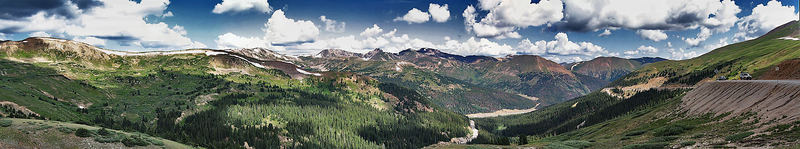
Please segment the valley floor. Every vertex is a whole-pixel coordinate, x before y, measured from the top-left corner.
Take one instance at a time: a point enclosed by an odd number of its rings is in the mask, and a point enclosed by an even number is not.
[[[537,103],[536,106],[533,107],[528,109],[505,109],[499,110],[489,113],[481,113],[467,114],[466,116],[470,118],[483,118],[492,117],[505,116],[521,114],[531,112],[537,110],[538,106],[539,108],[540,103]]]

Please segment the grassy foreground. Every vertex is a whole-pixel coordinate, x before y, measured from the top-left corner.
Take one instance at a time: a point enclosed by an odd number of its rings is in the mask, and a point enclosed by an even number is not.
[[[173,141],[161,138],[149,136],[145,134],[137,133],[133,133],[116,130],[107,130],[111,132],[122,134],[128,136],[143,136],[142,138],[153,140],[160,143],[143,146],[127,146],[121,142],[103,143],[99,142],[93,137],[80,137],[75,134],[78,129],[84,129],[92,131],[98,131],[104,128],[79,124],[55,121],[29,119],[7,118],[1,118],[0,123],[9,123],[0,125],[0,148],[121,148],[125,147],[136,148],[161,148],[174,149],[197,148]]]

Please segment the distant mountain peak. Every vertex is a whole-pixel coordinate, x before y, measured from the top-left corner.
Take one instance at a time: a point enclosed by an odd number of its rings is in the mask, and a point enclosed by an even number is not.
[[[319,52],[319,53],[315,55],[315,57],[326,58],[344,58],[355,57],[359,57],[363,56],[359,53],[356,53],[347,51],[340,49],[326,49]]]
[[[426,54],[431,55],[443,54],[447,54],[449,53],[445,53],[439,50],[431,48],[420,48],[422,49],[417,50],[417,52]]]
[[[643,63],[641,64],[646,64],[653,63],[666,60],[669,60],[664,58],[658,57],[643,57],[639,58],[634,58],[629,60],[632,60],[637,61]]]
[[[388,53],[378,48],[375,49],[363,55],[362,58],[366,60],[381,61],[387,61],[399,59],[397,55],[393,53]]]
[[[365,57],[369,57],[375,55],[385,53],[384,51],[378,48],[375,49],[371,51],[366,53],[365,56]],[[371,56],[368,56],[369,55]]]

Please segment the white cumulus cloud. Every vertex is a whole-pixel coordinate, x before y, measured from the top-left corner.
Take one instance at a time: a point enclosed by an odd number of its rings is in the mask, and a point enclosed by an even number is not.
[[[748,40],[764,34],[780,25],[784,24],[790,21],[798,19],[798,14],[794,12],[795,10],[795,6],[788,5],[784,7],[780,1],[770,0],[766,5],[760,4],[753,8],[751,15],[742,18],[737,24],[739,31],[735,36],[739,39]]]
[[[477,10],[472,6],[467,7],[462,14],[465,19],[466,30],[469,32],[474,32],[476,36],[481,37],[508,38],[522,38],[516,30],[523,28],[542,25],[560,21],[563,17],[563,3],[559,0],[543,0],[538,3],[533,3],[529,0],[481,0],[479,5],[482,11],[489,11],[485,18],[477,19]]]
[[[651,40],[656,42],[667,39],[668,37],[668,35],[662,31],[660,30],[639,30],[635,33],[644,39]]]
[[[711,30],[707,28],[701,26],[700,31],[695,38],[685,38],[684,36],[683,40],[689,45],[692,46],[696,46],[700,45],[700,43],[708,39],[712,34]]]
[[[430,20],[431,15],[416,8],[412,8],[412,9],[408,11],[408,13],[400,17],[395,18],[394,21],[404,21],[409,23],[407,24],[418,23],[422,23],[426,22]]]
[[[335,20],[330,19],[323,15],[324,16],[320,16],[320,20],[325,24],[325,31],[331,32],[340,33],[344,32],[346,27],[346,23],[344,22],[339,22]]]
[[[228,12],[239,12],[251,10],[254,10],[259,12],[268,13],[272,11],[272,9],[269,5],[267,0],[224,0],[220,3],[216,4],[211,13],[220,14]]]
[[[315,26],[313,22],[305,20],[296,20],[287,18],[282,10],[276,10],[268,21],[265,25],[266,38],[274,44],[281,44],[298,42],[302,42],[313,41],[319,34],[319,29]]]
[[[85,37],[81,38],[74,38],[73,40],[86,43],[89,44],[97,46],[105,46],[106,44],[106,40],[93,37]]]
[[[521,38],[521,36],[516,32],[517,28],[513,26],[498,26],[487,24],[488,22],[486,21],[478,23],[476,19],[477,15],[478,15],[476,9],[472,6],[468,6],[462,14],[465,18],[465,28],[467,32],[473,32],[476,36],[481,37],[487,37],[504,38],[508,37],[517,38]],[[483,19],[490,18],[495,18],[490,14]]]
[[[241,37],[232,33],[226,33],[222,35],[219,35],[215,41],[217,45],[218,48],[223,49],[246,48],[257,48],[255,47],[267,48],[271,47],[271,46],[270,42],[262,38],[252,37]]]
[[[699,56],[699,55],[701,55],[694,51],[688,51],[683,48],[678,48],[680,49],[668,49],[671,55],[671,57],[670,59],[676,60],[680,60],[692,58]]]
[[[477,39],[475,37],[471,37],[465,41],[449,40],[444,43],[440,48],[444,51],[450,52],[455,54],[464,55],[482,55],[499,56],[512,54],[516,53],[511,46],[504,44],[500,44],[489,40],[485,38],[481,38]]]
[[[429,3],[429,8],[428,10],[433,20],[440,23],[445,22],[450,18],[450,11],[448,10],[448,6],[447,4],[441,5],[431,3],[430,5]]]
[[[671,30],[683,30],[700,26],[704,26],[719,32],[724,32],[731,28],[735,23],[737,19],[736,14],[742,11],[730,0],[625,0],[564,0],[564,13],[565,17],[563,26],[568,29],[585,31],[605,28],[610,27],[618,27],[630,29]]]
[[[149,16],[155,16],[160,17],[170,13],[165,11],[170,2],[167,0],[143,0],[139,2],[124,0],[99,0],[104,4],[90,9],[79,10],[77,5],[71,2],[66,2],[69,13],[74,17],[66,17],[48,12],[42,11],[27,17],[11,20],[0,19],[0,30],[12,30],[12,32],[41,32],[53,35],[62,35],[69,36],[80,39],[90,39],[89,37],[107,40],[114,40],[126,49],[163,49],[186,48],[202,48],[206,46],[199,42],[193,41],[186,36],[186,31],[177,25],[169,25],[163,22],[149,21],[144,20]]]
[[[610,30],[609,29],[606,29],[601,33],[597,35],[600,37],[608,36],[612,34]]]
[[[232,33],[228,33],[221,35],[219,35],[215,41],[218,48],[254,48],[258,47],[271,49],[277,51],[286,51],[285,47],[281,46],[275,46],[275,44],[292,44],[308,42],[312,42],[319,36],[319,29],[311,21],[303,20],[296,20],[289,18],[287,18],[282,10],[276,10],[264,25],[264,37],[243,37]]]
[[[629,55],[639,55],[640,53],[643,54],[654,54],[658,52],[659,51],[657,48],[650,46],[646,46],[642,45],[635,50],[624,51],[624,54]]]
[[[29,34],[30,37],[52,37],[52,35],[42,31],[37,31],[39,32],[34,32]]]
[[[554,36],[555,40],[549,41],[539,40],[541,41],[532,42],[527,39],[523,40],[519,43],[518,47],[521,53],[532,54],[568,55],[597,56],[610,53],[606,49],[598,45],[588,42],[578,42],[578,43],[570,41],[566,33],[561,32]]]
[[[383,32],[383,28],[382,30],[377,24],[373,24],[373,26],[365,29],[364,31],[359,34],[362,36],[367,37],[371,37],[379,34]],[[395,33],[392,33],[392,37],[393,35]]]

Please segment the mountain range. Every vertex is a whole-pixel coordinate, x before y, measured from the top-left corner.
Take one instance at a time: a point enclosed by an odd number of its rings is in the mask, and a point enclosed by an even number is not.
[[[800,23],[793,21],[778,27],[758,38],[729,45],[719,48],[695,58],[684,60],[666,60],[645,65],[614,80],[602,89],[577,98],[524,114],[501,117],[476,119],[481,135],[472,143],[481,144],[502,144],[493,147],[509,147],[502,145],[516,144],[522,147],[563,148],[720,148],[779,147],[796,148],[800,125],[800,120],[795,109],[800,95],[800,83],[793,73],[797,71],[797,62],[800,57],[800,42],[792,39],[800,35]],[[742,80],[738,77],[743,73],[750,73],[757,80]],[[607,73],[594,73],[589,69],[587,74],[598,76],[615,76]],[[618,63],[617,65],[630,66],[631,63]],[[577,67],[583,63],[565,65]]]
[[[62,131],[64,135],[51,136],[55,138],[74,136],[101,143],[123,144],[128,147],[142,146],[157,147],[166,145],[161,140],[174,140],[185,145],[212,148],[237,148],[244,147],[267,148],[283,147],[296,148],[345,148],[362,147],[415,148],[468,135],[469,131],[467,118],[432,104],[429,100],[416,92],[393,84],[383,83],[371,78],[345,72],[311,72],[297,66],[294,58],[281,55],[265,49],[233,49],[225,50],[195,49],[153,52],[124,52],[99,48],[83,43],[53,38],[29,38],[21,41],[3,41],[0,45],[0,82],[1,116],[6,117],[48,120],[34,123],[21,119],[2,119],[4,126],[0,128],[0,132],[14,137],[5,139],[23,143],[9,145],[13,148],[42,147],[42,144],[61,144],[35,138],[53,131]],[[62,127],[53,121],[92,125],[93,127]],[[105,129],[140,133],[106,133]]]
[[[376,78],[382,81],[395,83],[419,90],[423,94],[431,97],[435,103],[460,113],[467,114],[479,112],[488,112],[504,109],[523,109],[554,104],[583,95],[606,85],[612,80],[628,73],[646,64],[663,60],[659,58],[628,59],[608,57],[601,57],[588,61],[563,66],[539,56],[531,55],[511,55],[500,58],[484,56],[464,56],[446,53],[436,49],[424,48],[416,50],[409,49],[396,53],[390,53],[377,49],[364,54],[349,52],[338,49],[330,49],[324,50],[313,56],[300,57],[308,68],[323,71],[341,71],[354,72]]]
[[[587,61],[560,64],[535,55],[511,55],[500,57],[455,55],[431,48],[409,49],[392,54],[378,49],[365,53],[355,53],[337,49],[327,49],[311,56],[288,56],[263,48],[241,49],[191,49],[171,51],[128,52],[105,49],[79,42],[55,38],[33,37],[18,41],[0,41],[0,117],[0,133],[4,141],[20,142],[7,146],[13,148],[50,147],[55,148],[86,147],[63,140],[83,140],[94,146],[116,147],[183,148],[193,147],[216,148],[343,148],[504,147],[512,143],[525,147],[560,148],[771,147],[796,144],[800,133],[796,103],[800,93],[800,82],[796,81],[800,42],[793,40],[800,36],[800,23],[794,21],[783,25],[758,38],[725,46],[695,58],[684,60],[670,60],[652,57],[629,59],[613,57],[600,57]],[[752,75],[756,80],[740,80],[744,73]],[[483,114],[478,117],[466,117],[473,114]],[[502,113],[508,111],[525,111],[517,113]]]

